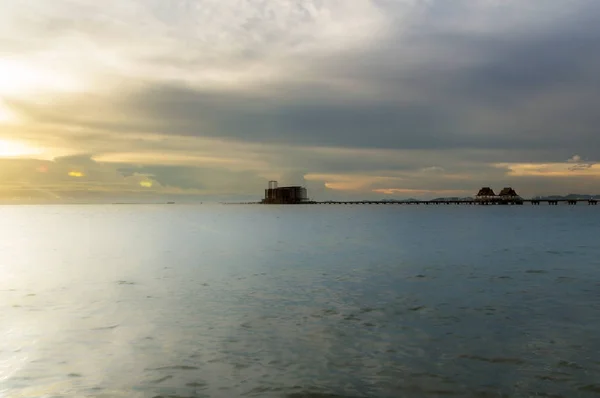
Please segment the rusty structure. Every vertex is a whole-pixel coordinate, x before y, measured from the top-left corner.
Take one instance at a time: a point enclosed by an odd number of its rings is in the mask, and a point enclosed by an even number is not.
[[[306,188],[299,186],[293,186],[279,187],[277,181],[269,181],[268,187],[265,191],[265,196],[261,203],[264,204],[301,204],[306,203],[309,201]]]

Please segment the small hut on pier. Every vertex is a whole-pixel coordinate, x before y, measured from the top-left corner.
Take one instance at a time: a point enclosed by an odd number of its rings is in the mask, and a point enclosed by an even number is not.
[[[520,197],[512,187],[504,187],[499,194],[500,198],[505,199],[514,199]]]
[[[479,191],[476,196],[476,200],[485,201],[489,201],[493,200],[497,198],[492,188],[488,187],[484,187],[479,190]]]
[[[499,194],[499,199],[502,204],[523,204],[523,200],[516,192],[513,188],[509,187],[504,187]]]

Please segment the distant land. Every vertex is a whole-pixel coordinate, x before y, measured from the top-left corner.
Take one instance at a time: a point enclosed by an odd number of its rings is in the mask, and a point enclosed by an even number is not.
[[[437,198],[431,200],[433,201],[468,201],[473,200],[473,197],[441,197],[443,198]]]

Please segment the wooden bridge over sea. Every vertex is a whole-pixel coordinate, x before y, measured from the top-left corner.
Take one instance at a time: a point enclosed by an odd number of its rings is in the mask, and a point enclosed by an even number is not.
[[[552,205],[566,204],[571,205],[576,205],[579,203],[584,203],[590,205],[597,205],[599,200],[591,199],[532,199],[488,201],[475,199],[473,200],[450,200],[396,201],[314,201],[308,202],[305,204],[336,205],[522,205],[526,204],[535,205],[545,204]]]
[[[404,201],[388,201],[384,200],[378,201],[371,200],[355,201],[307,201],[296,204],[311,205],[443,205],[481,205],[485,206],[504,205],[525,205],[525,204],[537,206],[542,204],[554,206],[559,205],[576,205],[579,203],[590,205],[597,205],[599,200],[593,199],[529,199],[498,201],[487,200],[489,201],[475,199],[471,200],[426,200]],[[222,203],[225,204],[261,204],[261,202],[239,202],[237,203]]]
[[[497,196],[492,189],[488,187],[482,187],[474,198],[450,198],[427,200],[369,200],[353,201],[343,200],[311,201],[306,196],[306,189],[302,187],[283,187],[279,188],[276,181],[269,182],[269,189],[265,190],[265,199],[259,202],[225,203],[223,204],[290,204],[313,205],[434,205],[481,205],[485,206],[504,205],[510,206],[527,204],[537,206],[542,204],[546,204],[552,206],[556,206],[560,204],[575,205],[582,203],[589,205],[597,205],[599,200],[593,197],[583,198],[573,198],[572,196],[565,198],[539,198],[525,199],[518,195],[514,189],[510,187],[503,188]]]

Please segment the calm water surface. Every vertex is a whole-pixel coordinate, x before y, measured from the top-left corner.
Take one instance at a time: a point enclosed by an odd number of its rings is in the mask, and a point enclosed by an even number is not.
[[[600,395],[600,208],[584,206],[495,207],[337,206],[42,206],[0,207],[0,397],[439,397],[452,395],[467,397],[591,397]]]

